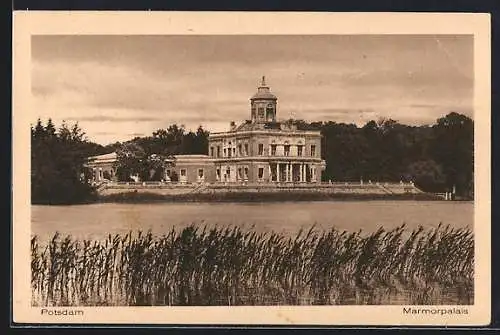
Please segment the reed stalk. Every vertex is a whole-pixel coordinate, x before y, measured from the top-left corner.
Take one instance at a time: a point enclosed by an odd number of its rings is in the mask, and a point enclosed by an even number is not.
[[[76,240],[70,236],[61,237],[57,232],[43,247],[36,235],[31,240],[32,303],[36,306],[49,306],[228,305],[279,305],[412,304],[473,304],[474,250],[473,233],[468,229],[440,225],[436,228],[409,230],[403,225],[391,230],[379,229],[371,234],[335,230],[319,231],[314,226],[307,231],[300,230],[295,236],[285,236],[275,232],[257,233],[253,227],[249,229],[234,227],[201,227],[192,225],[178,231],[174,229],[162,236],[155,236],[150,232],[130,232],[124,235],[110,235],[104,240]]]

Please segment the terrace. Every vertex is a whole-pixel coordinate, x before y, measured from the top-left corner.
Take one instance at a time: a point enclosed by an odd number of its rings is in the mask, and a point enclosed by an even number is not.
[[[323,193],[356,194],[386,194],[390,195],[409,194],[420,194],[424,193],[412,183],[372,183],[350,182],[324,182],[313,184],[302,182],[220,182],[211,183],[207,182],[199,183],[167,182],[106,182],[99,185],[98,190],[101,194],[131,191],[144,191],[153,192],[158,191],[165,194],[171,193],[204,193],[221,192],[225,191],[230,192],[277,192],[281,191],[294,192]]]

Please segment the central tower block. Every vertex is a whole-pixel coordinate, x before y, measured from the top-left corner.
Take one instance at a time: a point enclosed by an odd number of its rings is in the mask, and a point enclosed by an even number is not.
[[[276,122],[277,102],[277,97],[270,92],[270,88],[266,85],[265,81],[265,77],[263,75],[261,83],[256,93],[250,98],[251,106],[251,117],[252,123],[269,122]]]

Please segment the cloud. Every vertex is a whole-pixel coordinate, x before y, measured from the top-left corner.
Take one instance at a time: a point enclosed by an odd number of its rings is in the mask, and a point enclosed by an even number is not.
[[[265,75],[272,90],[278,97],[278,118],[285,119],[291,117],[310,121],[325,120],[360,123],[372,118],[385,117],[416,123],[432,121],[452,110],[462,110],[472,114],[473,86],[472,37],[466,36],[265,36],[75,36],[35,36],[32,41],[32,80],[33,120],[38,117],[79,121],[92,140],[110,142],[126,139],[136,133],[146,134],[174,123],[182,124],[195,129],[199,124],[212,131],[226,130],[230,121],[238,122],[250,117],[249,98],[255,91],[261,76]],[[116,129],[112,134],[107,129]]]
[[[102,135],[106,136],[111,135],[115,135],[118,133],[114,132],[100,131],[94,132],[95,135]]]
[[[70,116],[62,119],[70,121],[75,121],[96,122],[149,122],[162,120],[160,118],[135,116],[136,117],[119,117],[115,116],[97,115],[92,116],[78,116],[80,117]]]
[[[127,135],[135,137],[138,136],[145,136],[145,134],[140,132],[134,132],[130,133],[127,133]]]
[[[416,103],[414,104],[407,105],[412,108],[422,108],[426,109],[433,108],[437,108],[440,106],[436,104],[430,104]]]

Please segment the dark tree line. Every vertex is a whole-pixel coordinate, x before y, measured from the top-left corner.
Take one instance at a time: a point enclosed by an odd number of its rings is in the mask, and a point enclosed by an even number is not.
[[[326,169],[322,176],[323,180],[346,181],[412,181],[423,190],[431,192],[442,192],[455,190],[457,195],[468,198],[473,198],[473,167],[474,163],[473,120],[463,115],[452,112],[429,126],[409,126],[390,119],[371,121],[361,127],[346,123],[293,121],[301,129],[320,130],[322,134],[322,156],[326,161]],[[138,174],[142,180],[158,180],[162,178],[165,158],[180,154],[208,154],[208,132],[200,126],[196,131],[186,131],[183,126],[174,125],[153,132],[152,136],[138,137],[123,143],[118,142],[105,146],[87,141],[78,125],[69,126],[63,123],[58,130],[49,119],[45,126],[40,120],[31,130],[32,203],[73,203],[87,200],[93,193],[92,188],[81,175],[86,157],[116,151],[118,155],[117,172],[120,179],[125,181],[131,173]]]
[[[322,180],[352,181],[367,180],[378,181],[412,181],[424,190],[430,192],[452,192],[454,188],[457,195],[468,198],[473,197],[474,133],[473,120],[463,115],[453,112],[437,120],[434,125],[424,126],[411,126],[402,124],[390,119],[369,122],[362,127],[351,124],[328,122],[307,123],[298,120],[298,128],[322,130],[322,156],[326,161],[326,169]]]

